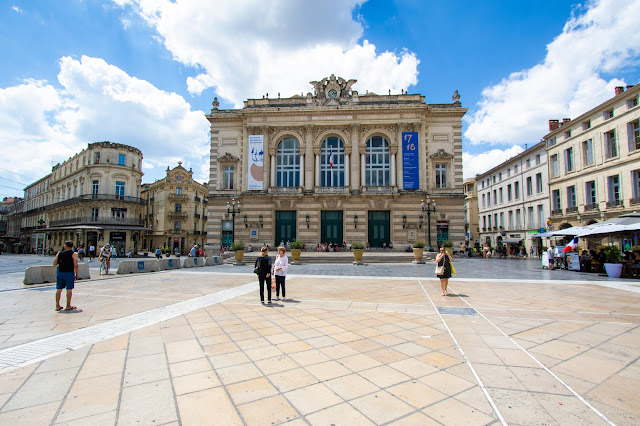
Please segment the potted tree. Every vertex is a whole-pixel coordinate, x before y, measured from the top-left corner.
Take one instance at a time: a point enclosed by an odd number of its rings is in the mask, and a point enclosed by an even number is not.
[[[292,264],[300,264],[301,250],[303,246],[303,242],[297,240],[293,240],[295,241],[290,242],[291,253],[292,257]]]
[[[364,246],[363,242],[355,241],[351,243],[351,248],[353,252],[354,260],[354,264],[362,264]]]
[[[415,262],[416,263],[425,263],[422,260],[424,253],[425,241],[423,240],[415,240],[413,244],[413,251]]]
[[[446,241],[443,241],[442,245],[445,249],[450,255],[453,255],[453,242],[449,240],[444,240]]]
[[[238,264],[243,264],[244,252],[246,245],[240,240],[237,241],[234,241],[231,246],[231,250],[234,251],[234,257],[237,265]]]
[[[622,258],[620,250],[617,246],[608,246],[604,248],[603,247],[602,252],[604,256],[604,266],[608,276],[612,278],[620,278],[622,274],[623,266],[622,262]]]

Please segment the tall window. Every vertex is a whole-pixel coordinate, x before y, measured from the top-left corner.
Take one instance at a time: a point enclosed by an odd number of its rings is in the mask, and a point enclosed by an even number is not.
[[[99,208],[92,208],[91,215],[91,220],[92,222],[96,222],[98,220],[99,212]]]
[[[493,204],[496,205],[497,205],[497,190],[493,190]]]
[[[485,194],[482,194],[482,208],[485,208],[486,204],[486,201]]]
[[[174,221],[174,230],[181,230],[181,222],[179,221]]]
[[[503,187],[499,188],[499,202],[502,204],[504,202],[503,197],[503,188],[501,188]]]
[[[574,170],[573,153],[573,148],[571,147],[564,151],[565,159],[565,171],[566,173],[570,172]]]
[[[538,205],[538,220],[539,226],[540,228],[544,227],[545,222],[544,217],[544,206],[542,205]]]
[[[640,149],[640,119],[635,121],[628,124],[629,151],[634,151]]]
[[[123,166],[125,166],[126,154],[118,154],[118,165]]]
[[[526,178],[526,186],[527,196],[532,196],[533,194],[533,190],[532,177],[530,176]]]
[[[321,180],[320,185],[324,187],[338,187],[345,186],[345,162],[344,143],[340,138],[334,137],[329,137],[322,142],[320,158],[320,174]]]
[[[541,156],[540,154],[536,154],[535,159],[535,163],[536,165],[540,165],[541,163]]]
[[[520,193],[519,182],[515,182],[514,185],[514,198],[517,199],[515,200],[520,199]]]
[[[507,186],[507,201],[510,202],[512,201],[512,185],[510,184],[508,185]]]
[[[95,180],[93,181],[92,182],[92,198],[97,198],[97,197],[99,193],[99,181]]]
[[[572,186],[567,187],[567,208],[573,208],[577,207],[576,198],[576,190],[574,185]]]
[[[390,186],[390,157],[389,142],[383,137],[379,136],[375,136],[366,141],[365,170],[365,186]]]
[[[616,138],[615,129],[612,130],[604,134],[605,138],[605,154],[607,159],[609,158],[618,157],[618,151]]]
[[[609,202],[612,206],[616,206],[620,204],[621,199],[620,198],[620,180],[618,174],[613,176],[609,176],[608,179]]]
[[[293,138],[286,138],[279,142],[276,157],[276,187],[296,187],[300,186],[300,158],[299,143],[297,139]]]
[[[223,185],[223,189],[228,190],[233,190],[234,188],[234,166],[225,166],[224,169]]]
[[[500,215],[500,227],[504,227],[504,212],[501,212]]]
[[[585,193],[586,205],[590,207],[594,207],[597,204],[596,189],[595,181],[589,181],[585,183]]]
[[[176,187],[176,195],[182,195],[182,189],[184,188],[180,187]]]
[[[561,206],[560,191],[559,189],[552,191],[552,209],[557,212],[557,211],[561,210]]]
[[[528,226],[530,229],[535,227],[534,209],[531,205],[531,207],[528,207],[527,214],[528,212]]]
[[[125,188],[125,184],[124,182],[116,181],[115,188],[115,194],[117,199],[123,199],[124,197]]]
[[[112,208],[112,218],[116,221],[121,221],[126,218],[126,213],[127,209],[121,208]]]
[[[559,176],[559,168],[558,155],[556,154],[551,157],[551,173],[553,177]]]
[[[516,229],[522,229],[521,211],[522,210],[518,209],[516,211]]]
[[[513,230],[513,211],[509,211],[508,214],[508,224],[509,230]]]
[[[436,164],[435,168],[436,176],[436,188],[439,189],[444,189],[448,187],[447,180],[447,164]],[[494,198],[494,202],[495,204],[495,200]]]
[[[99,164],[100,162],[100,152],[94,152],[94,164]]]
[[[632,171],[632,181],[633,189],[632,187],[633,194],[633,198],[637,200],[640,199],[640,170],[636,170]]]
[[[588,139],[582,143],[583,149],[583,165],[585,166],[589,166],[594,164],[594,160],[593,145],[592,139]]]
[[[498,228],[498,215],[496,212],[494,215],[494,227]]]
[[[537,175],[536,173],[536,193],[538,193],[538,194],[543,192],[542,173],[538,173]]]
[[[526,160],[526,166],[528,170],[531,166],[531,160],[529,159]]]
[[[175,203],[174,209],[175,207],[175,212],[178,213],[182,212],[182,203]]]

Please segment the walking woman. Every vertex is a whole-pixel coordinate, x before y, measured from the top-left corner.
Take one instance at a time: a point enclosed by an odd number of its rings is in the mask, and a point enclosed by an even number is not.
[[[280,290],[282,290],[282,300],[284,301],[286,296],[285,291],[285,283],[286,275],[288,267],[288,259],[285,253],[285,248],[281,246],[277,248],[278,253],[274,265],[274,272],[276,287],[276,296],[275,300],[279,300]]]
[[[442,294],[442,296],[446,296],[447,294],[448,279],[452,276],[451,268],[453,260],[450,254],[446,251],[444,247],[441,247],[439,253],[436,258],[437,268],[438,269],[442,267],[441,273],[437,273],[437,277],[440,279],[440,283]]]
[[[261,303],[264,304],[264,291],[265,281],[267,286],[268,294],[268,303],[271,304],[272,303],[271,298],[272,293],[270,280],[268,279],[271,275],[270,273],[272,269],[272,261],[268,253],[268,247],[261,247],[261,253],[256,259],[255,268],[259,268],[258,277],[259,278],[260,292]]]

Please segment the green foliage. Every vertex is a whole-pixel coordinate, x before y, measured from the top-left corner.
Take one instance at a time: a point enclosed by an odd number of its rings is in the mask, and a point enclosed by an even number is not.
[[[304,243],[300,241],[296,240],[290,242],[290,248],[293,249],[302,249]]]
[[[446,240],[442,242],[442,246],[445,247],[453,247],[453,242],[449,240]]]
[[[416,248],[424,248],[425,246],[426,245],[424,240],[416,240],[415,242],[414,240],[413,247]]]
[[[618,263],[622,262],[622,258],[620,250],[617,246],[608,246],[602,249],[602,253],[604,254],[605,263]]]
[[[355,241],[351,243],[351,248],[354,249],[364,249],[364,247],[365,247],[363,243],[358,241]]]
[[[237,240],[239,241],[234,241],[231,246],[231,250],[234,251],[241,251],[245,250],[246,246],[241,240]]]

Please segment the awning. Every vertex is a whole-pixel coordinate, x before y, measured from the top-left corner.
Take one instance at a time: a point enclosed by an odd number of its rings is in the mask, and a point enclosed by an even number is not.
[[[523,240],[524,239],[510,238],[506,238],[501,241],[502,243],[513,244],[518,244],[522,242]]]

